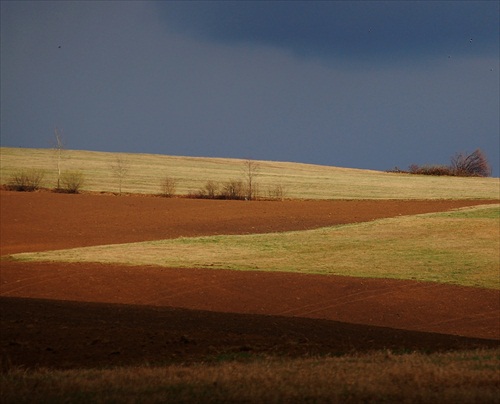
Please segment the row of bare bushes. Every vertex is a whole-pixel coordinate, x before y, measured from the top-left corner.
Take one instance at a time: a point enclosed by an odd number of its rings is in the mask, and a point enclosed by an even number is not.
[[[239,180],[229,180],[225,182],[219,182],[208,180],[202,188],[195,192],[191,192],[188,196],[192,198],[209,199],[221,199],[242,200],[247,198],[247,193],[244,186],[243,181]]]
[[[220,182],[209,180],[198,190],[189,192],[187,196],[189,198],[230,200],[249,200],[266,198],[276,200],[283,200],[285,196],[283,185],[277,185],[268,189],[266,196],[262,197],[260,194],[258,185],[256,179],[260,170],[260,164],[252,160],[247,160],[242,162],[241,171],[241,179],[232,179],[224,182]],[[119,156],[115,162],[110,165],[110,169],[113,176],[117,179],[119,186],[119,193],[121,193],[123,179],[127,176],[130,166],[128,162]],[[160,191],[159,195],[168,198],[175,196],[178,182],[176,178],[172,176],[166,175],[159,181]]]
[[[266,193],[261,195],[258,187],[255,181],[252,185],[252,191],[250,192],[247,185],[241,180],[229,180],[225,182],[219,182],[208,180],[202,188],[197,191],[191,192],[186,197],[193,198],[206,199],[239,200],[260,199],[283,200],[285,197],[285,191],[283,185],[278,185],[268,188]],[[45,171],[40,169],[23,169],[12,174],[5,187],[9,190],[27,192],[32,192],[43,188],[44,183]],[[58,181],[59,185],[52,189],[56,192],[69,193],[79,193],[84,183],[84,174],[80,171],[67,171],[62,173]],[[160,196],[169,198],[176,196],[177,181],[174,177],[166,176],[160,181]],[[122,178],[120,178],[120,195],[121,193]]]
[[[234,200],[252,200],[259,199],[284,200],[286,195],[284,187],[280,184],[268,188],[266,192],[263,193],[258,185],[254,182],[250,191],[248,183],[241,180],[230,180],[223,182],[219,182],[208,180],[203,187],[196,191],[189,193],[188,197],[192,198],[205,199]]]
[[[24,169],[14,172],[7,181],[6,188],[10,190],[17,191],[32,192],[41,188],[44,184],[45,170],[32,168],[30,169]],[[78,193],[83,185],[84,183],[84,174],[80,171],[66,171],[62,173],[53,191],[67,193]]]
[[[221,181],[207,180],[203,186],[198,190],[189,192],[187,198],[230,200],[249,200],[262,199],[283,200],[285,197],[285,191],[283,186],[279,184],[268,188],[265,195],[261,190],[257,180],[261,167],[258,162],[251,160],[246,160],[242,162],[241,171],[241,177],[237,179],[230,179],[226,181]],[[174,178],[170,177],[165,177],[161,182],[163,196],[169,197],[174,195],[176,182]]]
[[[424,175],[445,176],[476,177],[487,177],[491,175],[491,169],[485,154],[480,149],[476,149],[475,151],[469,154],[465,153],[458,153],[452,157],[450,165],[426,165],[420,166],[416,164],[409,165],[408,170],[402,170],[396,167],[388,172],[416,174]]]

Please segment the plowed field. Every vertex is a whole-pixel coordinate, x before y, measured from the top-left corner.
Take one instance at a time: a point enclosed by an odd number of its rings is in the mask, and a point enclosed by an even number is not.
[[[398,350],[443,350],[483,346],[498,346],[500,339],[500,291],[407,281],[365,279],[329,276],[217,270],[138,267],[92,264],[32,263],[10,261],[4,258],[1,262],[0,308],[1,316],[0,340],[3,365],[45,366],[65,368],[150,363],[185,362],[264,354],[297,355],[335,354],[384,348]],[[19,193],[0,191],[1,223],[1,255],[84,246],[214,234],[243,234],[305,229],[410,214],[433,212],[487,203],[483,201],[294,201],[274,202],[216,201],[130,196],[56,194],[47,192]]]

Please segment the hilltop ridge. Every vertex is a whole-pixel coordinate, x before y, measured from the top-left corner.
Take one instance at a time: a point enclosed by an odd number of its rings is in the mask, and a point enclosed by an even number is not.
[[[254,178],[259,196],[266,198],[277,186],[282,189],[284,198],[293,199],[500,199],[500,178],[475,178],[439,177],[391,173],[372,170],[287,162],[250,160],[257,166]],[[176,184],[175,194],[184,196],[196,193],[210,181],[222,183],[233,180],[245,180],[245,164],[248,160],[229,158],[195,157],[137,153],[117,153],[76,150],[64,150],[61,161],[62,170],[80,170],[86,178],[83,190],[101,192],[119,192],[118,178],[114,173],[112,167],[119,159],[128,169],[122,179],[122,193],[160,194],[162,180],[167,177],[174,179]],[[53,187],[57,180],[57,158],[53,149],[35,149],[0,147],[1,158],[0,183],[5,185],[13,173],[23,169],[34,168],[45,171],[44,182],[46,187]]]

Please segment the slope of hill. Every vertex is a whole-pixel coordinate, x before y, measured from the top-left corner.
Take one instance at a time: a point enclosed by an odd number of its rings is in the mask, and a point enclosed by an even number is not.
[[[255,161],[257,168],[254,179],[260,197],[266,198],[277,188],[282,188],[285,198],[296,199],[500,199],[500,178],[474,178],[440,177],[400,174],[297,163],[265,161]],[[78,170],[83,172],[86,180],[82,190],[102,192],[118,192],[120,188],[119,178],[112,168],[119,158],[127,170],[122,179],[121,190],[125,193],[157,194],[161,192],[161,181],[167,177],[176,180],[176,195],[195,194],[206,185],[207,181],[212,181],[222,184],[230,180],[245,180],[245,160],[218,158],[189,157],[146,154],[94,152],[88,151],[64,150],[60,163],[62,171]],[[0,151],[1,157],[0,183],[6,184],[13,173],[22,169],[34,168],[45,171],[43,187],[53,188],[57,181],[57,170],[58,158],[53,149],[34,149],[1,147]]]

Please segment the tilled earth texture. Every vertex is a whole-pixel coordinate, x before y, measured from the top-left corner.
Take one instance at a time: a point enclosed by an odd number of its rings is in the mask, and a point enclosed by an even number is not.
[[[64,368],[151,364],[186,363],[276,355],[290,357],[348,353],[384,349],[400,352],[419,350],[427,352],[478,347],[498,347],[500,340],[500,291],[411,281],[383,280],[301,274],[122,266],[118,265],[15,262],[5,257],[9,254],[84,246],[217,234],[242,234],[297,230],[404,215],[442,211],[485,203],[489,201],[222,201],[90,194],[70,195],[46,192],[22,193],[0,191],[1,231],[0,348],[3,369],[12,366]]]

